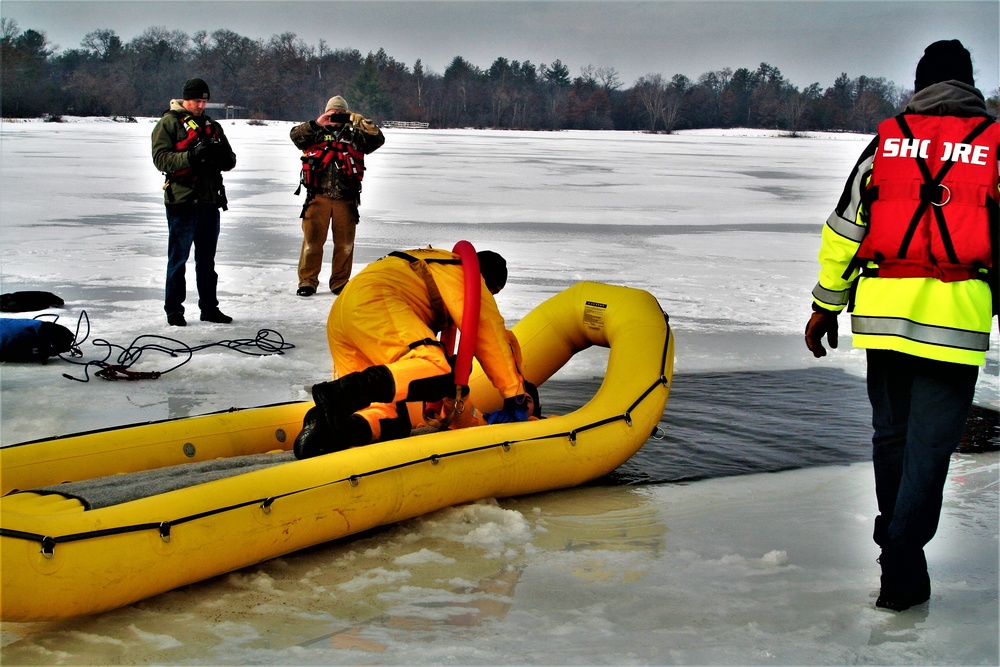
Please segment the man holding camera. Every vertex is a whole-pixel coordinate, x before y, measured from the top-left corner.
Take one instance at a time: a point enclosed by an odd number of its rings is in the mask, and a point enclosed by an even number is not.
[[[227,210],[227,201],[221,173],[235,168],[236,158],[221,126],[203,113],[210,96],[209,86],[201,79],[194,78],[184,83],[182,100],[171,100],[170,106],[152,131],[152,156],[154,164],[165,176],[164,199],[168,224],[168,253],[164,309],[170,326],[186,326],[183,303],[186,296],[185,266],[193,245],[201,321],[228,324],[233,319],[219,310],[217,295],[218,278],[215,268],[215,257],[220,229],[220,209]]]
[[[303,152],[302,159],[301,185],[306,187],[307,197],[301,212],[303,239],[298,268],[298,295],[306,298],[315,294],[323,258],[323,247],[332,226],[334,247],[331,274],[328,285],[333,294],[339,295],[351,276],[362,179],[365,171],[364,157],[384,145],[385,137],[375,123],[359,114],[350,112],[347,101],[342,96],[334,96],[328,101],[324,112],[315,120],[295,126],[290,132],[291,141]]]

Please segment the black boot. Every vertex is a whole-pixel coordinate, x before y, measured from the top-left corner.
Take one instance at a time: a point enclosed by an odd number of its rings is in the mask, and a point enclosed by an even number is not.
[[[373,435],[370,425],[362,416],[354,414],[350,416],[344,423],[344,428],[333,436],[340,450],[353,447],[371,444]]]
[[[293,445],[293,451],[297,459],[304,459],[344,450],[352,447],[370,444],[372,440],[372,431],[367,421],[359,415],[352,415],[342,421],[340,429],[334,429],[328,424],[320,411],[314,407],[309,410],[304,417],[303,426]]]
[[[318,408],[314,407],[309,409],[304,416],[302,428],[293,445],[293,451],[297,459],[303,459],[327,453],[326,446],[329,441],[329,426]]]
[[[883,549],[879,561],[882,571],[880,593],[875,603],[877,607],[898,611],[904,610],[927,601],[930,597],[930,581],[925,556],[922,549],[904,552],[892,549]]]
[[[376,402],[391,402],[395,394],[395,384],[390,371],[385,365],[371,367],[363,371],[348,374],[334,381],[319,383],[313,386],[312,393],[316,406],[322,413],[330,427],[335,430],[341,430],[345,428],[344,420],[354,413]]]

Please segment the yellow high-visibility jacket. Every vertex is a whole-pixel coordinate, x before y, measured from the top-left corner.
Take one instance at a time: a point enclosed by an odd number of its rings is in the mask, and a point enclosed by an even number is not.
[[[877,135],[863,153],[847,182],[841,200],[824,225],[819,256],[819,280],[812,293],[814,303],[827,310],[840,313],[853,300],[852,322],[853,344],[861,348],[892,350],[930,359],[970,365],[984,365],[993,315],[993,297],[989,280],[974,279],[944,282],[932,277],[889,278],[863,274],[851,264],[868,229],[862,202],[865,187],[870,177],[880,139]],[[988,116],[982,94],[974,87],[955,81],[934,84],[918,92],[907,105],[906,112],[931,115]],[[990,146],[988,159],[1000,169],[996,144]],[[997,239],[997,216],[990,219],[992,239]],[[992,248],[994,272],[998,248]],[[869,261],[868,268],[877,268],[877,264]],[[995,271],[990,280],[996,281]]]

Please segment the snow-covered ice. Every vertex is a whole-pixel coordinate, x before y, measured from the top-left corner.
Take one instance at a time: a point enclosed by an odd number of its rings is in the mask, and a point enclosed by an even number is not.
[[[660,485],[592,487],[452,508],[370,534],[300,552],[101,615],[54,624],[2,624],[2,663],[12,664],[998,664],[998,455],[955,456],[939,533],[927,551],[935,591],[929,604],[898,615],[873,608],[879,572],[870,536],[875,504],[869,463]],[[387,145],[368,158],[355,269],[391,250],[430,244],[449,247],[462,238],[506,255],[512,276],[498,303],[511,324],[545,298],[582,279],[624,284],[652,291],[669,314],[677,339],[676,373],[831,368],[862,377],[865,357],[842,334],[840,350],[817,362],[802,345],[821,227],[868,136],[831,133],[789,139],[773,132],[703,131],[666,136],[611,132],[386,131]],[[236,319],[230,327],[199,322],[191,284],[187,328],[167,328],[162,306],[166,237],[160,177],[149,160],[150,118],[129,124],[72,118],[67,123],[5,122],[0,126],[0,290],[45,289],[66,299],[59,322],[73,328],[84,309],[91,320],[86,358],[104,356],[94,338],[125,346],[142,335],[168,336],[192,346],[274,330],[295,347],[283,355],[251,356],[211,347],[156,381],[78,383],[83,368],[64,363],[0,366],[0,443],[307,397],[306,387],[331,374],[323,327],[333,296],[295,297],[298,244],[297,154],[288,139],[289,123],[225,122],[239,165],[226,177],[231,204],[224,217],[218,257],[222,308]],[[998,409],[998,334],[994,330],[989,363],[980,376],[976,403]],[[569,380],[602,374],[601,351],[588,351],[557,376]],[[151,350],[134,370],[165,370],[179,361]]]

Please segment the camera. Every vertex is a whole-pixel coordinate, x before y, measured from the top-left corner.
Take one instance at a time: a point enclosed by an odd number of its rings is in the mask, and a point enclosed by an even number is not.
[[[351,118],[351,114],[347,112],[335,111],[331,111],[328,115],[330,121],[336,123],[345,123],[350,122]]]

